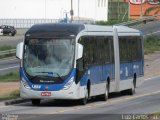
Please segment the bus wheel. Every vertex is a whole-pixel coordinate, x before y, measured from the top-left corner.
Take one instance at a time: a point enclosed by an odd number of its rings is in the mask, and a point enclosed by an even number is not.
[[[36,106],[40,105],[40,101],[42,100],[38,99],[31,99],[32,103],[32,105]]]
[[[107,101],[109,94],[109,85],[107,83],[105,93],[101,96],[103,101]]]
[[[86,88],[85,93],[85,97],[81,99],[80,100],[80,104],[82,105],[86,105],[88,100],[88,88]]]

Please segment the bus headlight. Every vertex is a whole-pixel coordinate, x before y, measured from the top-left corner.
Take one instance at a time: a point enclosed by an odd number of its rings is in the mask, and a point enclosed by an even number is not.
[[[21,81],[23,85],[23,86],[28,89],[32,89],[31,88],[28,84],[26,80],[25,81],[23,77]]]
[[[66,90],[70,88],[74,81],[74,77],[73,77],[64,85],[63,90]]]

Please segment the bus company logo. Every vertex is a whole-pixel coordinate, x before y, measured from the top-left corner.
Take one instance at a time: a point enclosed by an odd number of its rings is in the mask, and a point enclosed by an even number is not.
[[[32,85],[32,88],[35,89],[41,89],[41,85]]]

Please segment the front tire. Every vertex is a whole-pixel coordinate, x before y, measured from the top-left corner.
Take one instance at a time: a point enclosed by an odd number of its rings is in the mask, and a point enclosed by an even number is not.
[[[31,99],[32,103],[32,105],[37,106],[41,105],[40,104],[40,101],[42,100],[39,99]]]

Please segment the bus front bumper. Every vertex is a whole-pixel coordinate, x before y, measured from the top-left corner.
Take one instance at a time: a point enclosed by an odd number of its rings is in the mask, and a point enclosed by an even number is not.
[[[34,99],[79,99],[80,97],[78,94],[78,90],[75,89],[78,89],[77,85],[75,84],[72,85],[69,89],[65,90],[64,89],[57,91],[38,91],[30,89],[24,87],[23,83],[21,81],[20,86],[20,94],[21,98]]]

